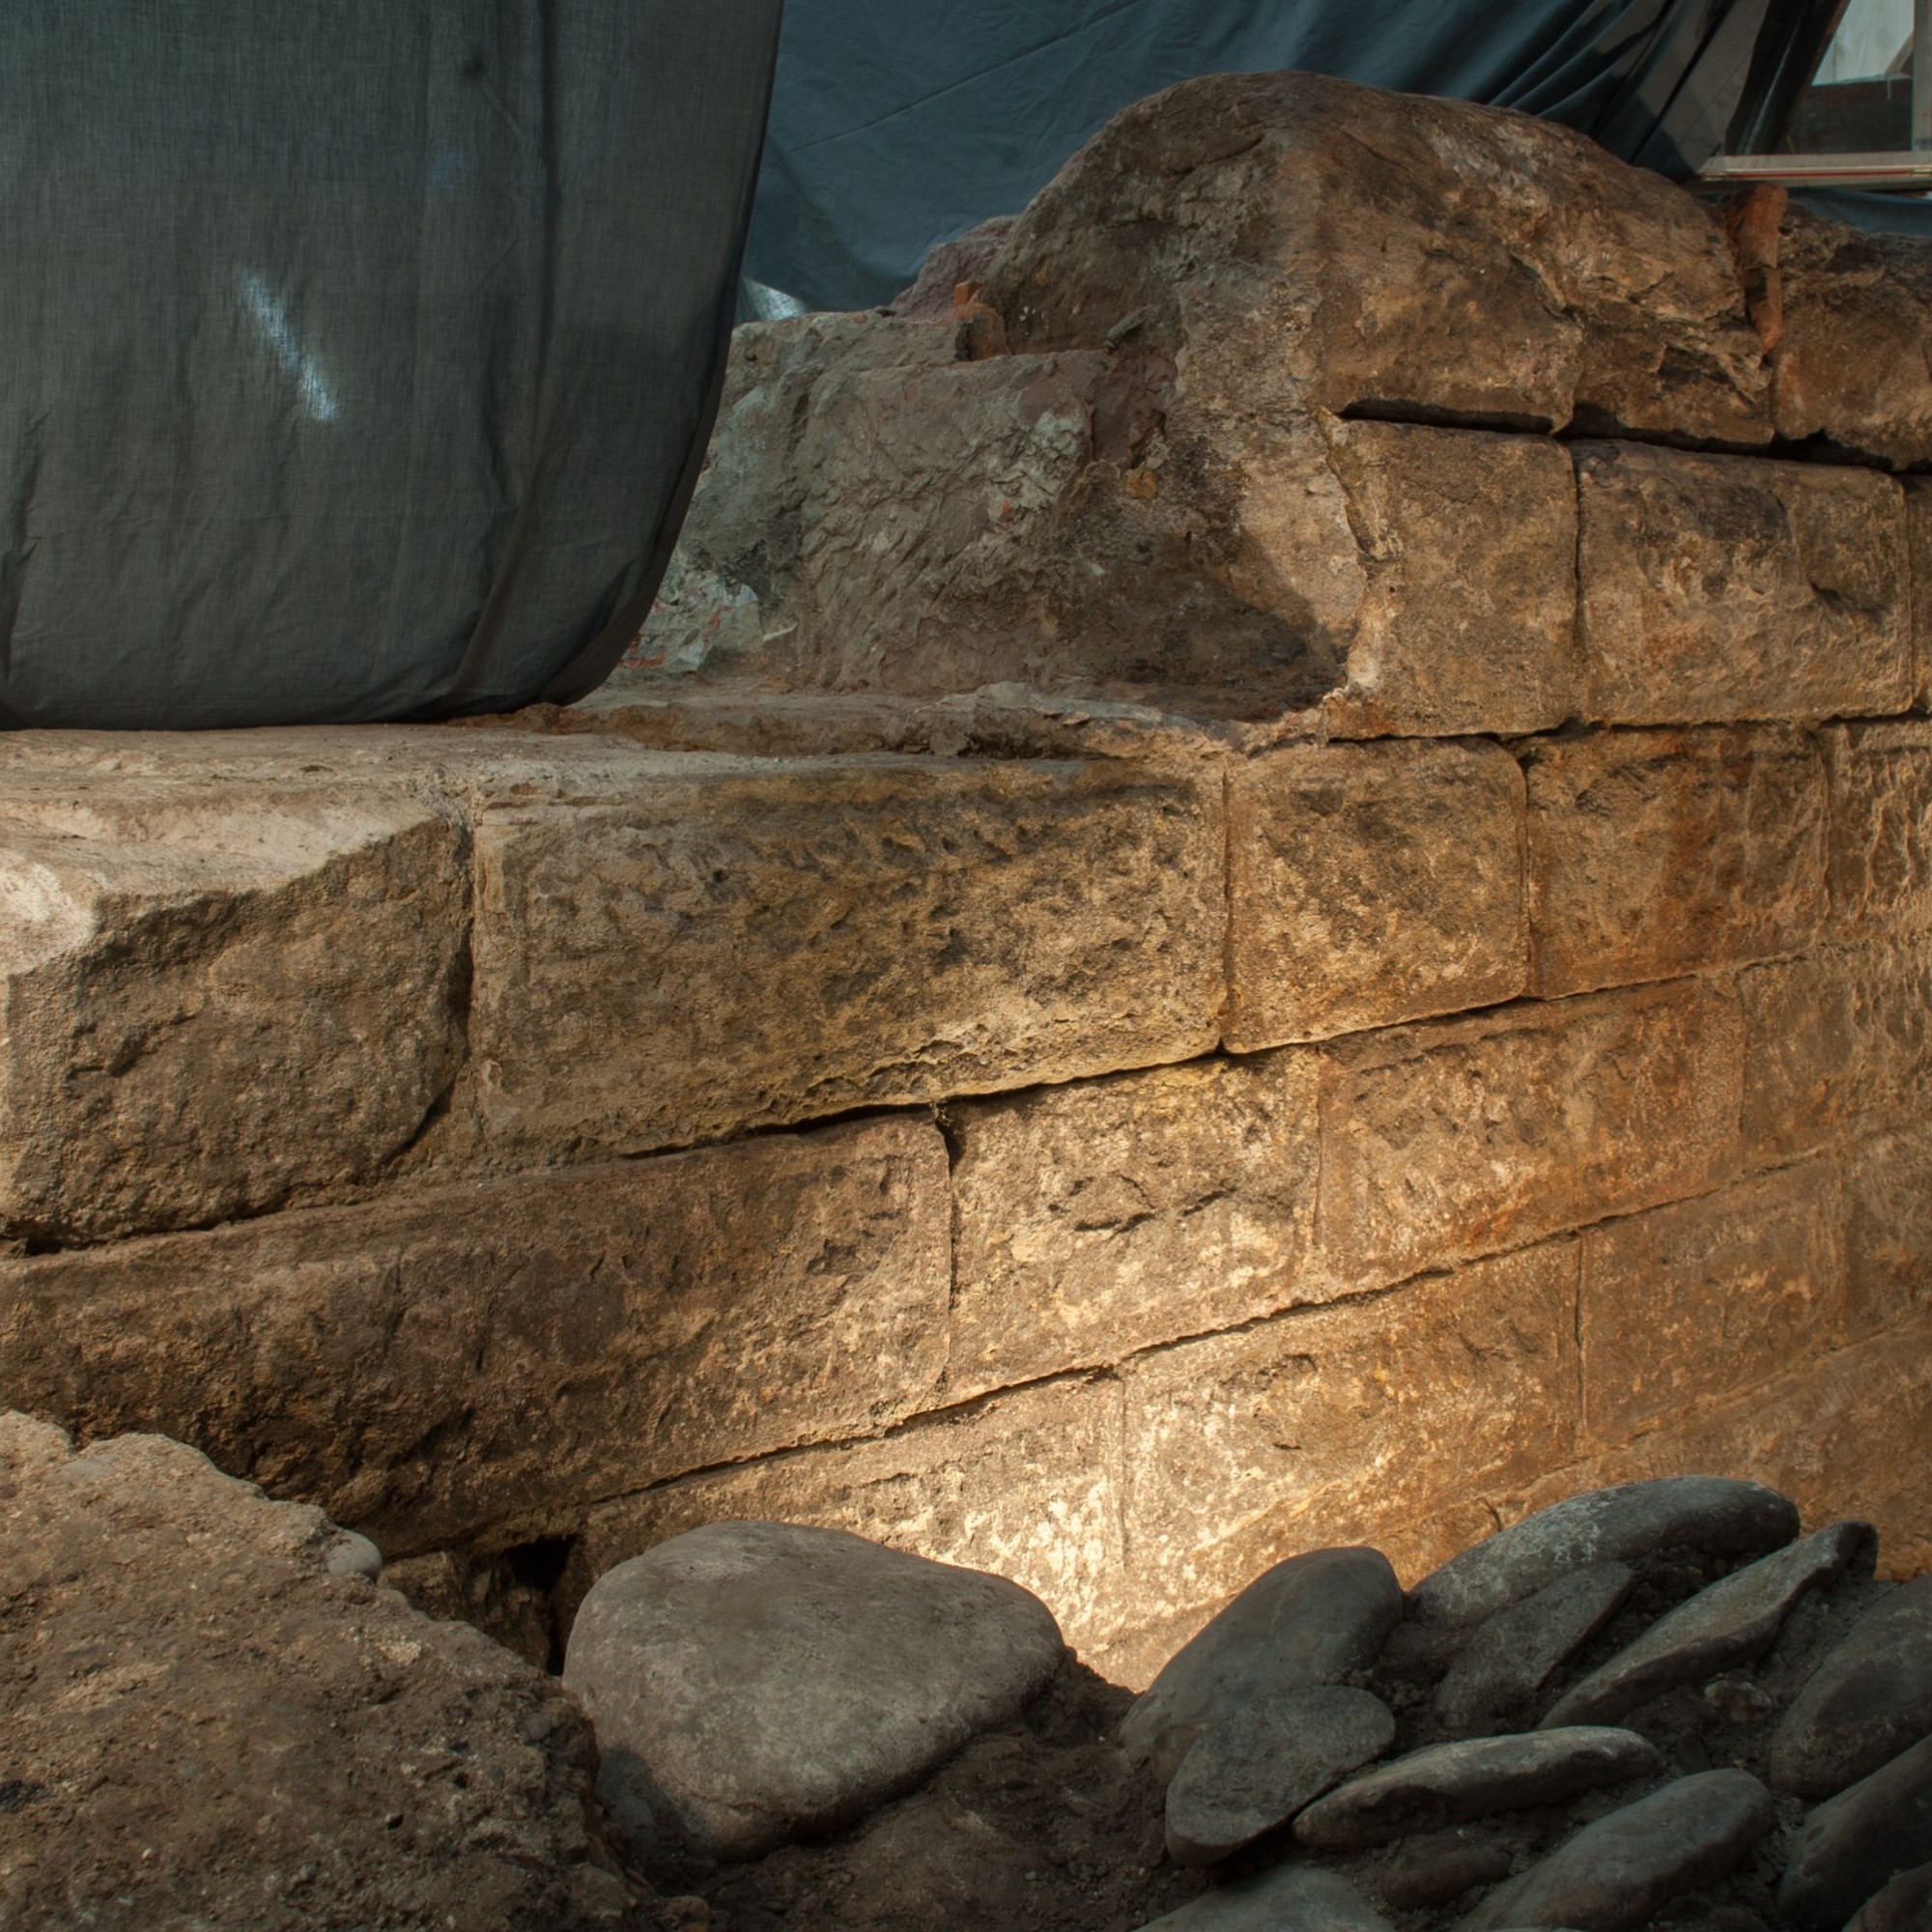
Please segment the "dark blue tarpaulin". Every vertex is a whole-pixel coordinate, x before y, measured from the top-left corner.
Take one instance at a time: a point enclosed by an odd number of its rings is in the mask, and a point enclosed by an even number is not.
[[[1719,149],[1745,84],[1767,0],[787,0],[773,107],[747,263],[749,275],[818,308],[882,303],[909,283],[928,249],[993,215],[1016,213],[1117,110],[1165,86],[1208,71],[1303,69],[1382,87],[1508,105],[1577,127],[1627,159],[1686,176]]]

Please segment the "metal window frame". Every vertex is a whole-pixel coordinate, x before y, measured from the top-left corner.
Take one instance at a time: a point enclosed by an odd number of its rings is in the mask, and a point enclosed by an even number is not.
[[[1774,0],[1728,145],[1740,151],[1716,156],[1698,171],[1697,181],[1717,185],[1769,184],[1792,186],[1827,186],[1912,192],[1932,189],[1932,0],[1915,0],[1911,66],[1911,150],[1797,156],[1764,152],[1782,135],[1804,89],[1816,71],[1844,12],[1845,0]]]

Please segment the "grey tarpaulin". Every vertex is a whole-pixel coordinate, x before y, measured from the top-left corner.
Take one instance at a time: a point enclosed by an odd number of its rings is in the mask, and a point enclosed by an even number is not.
[[[1627,159],[1686,175],[1718,150],[1744,86],[1767,0],[788,0],[771,124],[747,262],[750,275],[819,307],[850,307],[887,300],[909,282],[927,250],[991,215],[1015,213],[1117,109],[1175,81],[1211,71],[1302,68],[1379,86],[1510,105],[1579,128]]]
[[[668,553],[709,425],[766,107],[780,0],[12,0],[0,64],[0,703],[14,724],[128,726],[369,720],[495,708],[590,689],[635,632]]]

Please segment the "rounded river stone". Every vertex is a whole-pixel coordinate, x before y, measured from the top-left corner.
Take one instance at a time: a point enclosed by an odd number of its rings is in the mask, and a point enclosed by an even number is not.
[[[1626,1564],[1612,1562],[1590,1566],[1563,1577],[1486,1621],[1474,1632],[1442,1679],[1435,1698],[1436,1717],[1451,1731],[1463,1734],[1499,1729],[1523,1713],[1556,1669],[1608,1621],[1628,1596],[1635,1577]]]
[[[1774,1802],[1767,1787],[1743,1770],[1719,1770],[1685,1777],[1596,1821],[1521,1875],[1497,1889],[1462,1924],[1459,1932],[1500,1932],[1516,1926],[1571,1925],[1588,1932],[1633,1932],[1672,1897],[1712,1885],[1736,1869],[1774,1824]]]
[[[1739,1480],[1700,1476],[1657,1479],[1584,1493],[1535,1514],[1471,1547],[1418,1582],[1409,1599],[1418,1614],[1461,1628],[1478,1623],[1578,1569],[1610,1561],[1634,1563],[1664,1549],[1687,1547],[1720,1557],[1753,1557],[1790,1543],[1800,1530],[1798,1511],[1789,1500],[1763,1486]]]
[[[1901,1874],[1866,1902],[1846,1927],[1844,1932],[1925,1932],[1932,1924],[1932,1862]]]
[[[1867,1523],[1850,1521],[1833,1524],[1736,1572],[1693,1595],[1559,1699],[1543,1719],[1544,1727],[1611,1722],[1674,1687],[1712,1677],[1738,1662],[1757,1657],[1775,1640],[1793,1604],[1804,1590],[1832,1578],[1856,1561],[1869,1566],[1876,1553],[1876,1535]]]
[[[1924,1863],[1932,1847],[1932,1738],[1928,1738],[1812,1810],[1801,1828],[1777,1895],[1778,1908],[1801,1932],[1838,1932],[1847,1919],[1899,1874]]]
[[[1662,1772],[1663,1762],[1653,1745],[1634,1732],[1610,1727],[1577,1727],[1528,1734],[1454,1742],[1425,1748],[1372,1770],[1322,1798],[1294,1818],[1293,1837],[1314,1849],[1339,1851],[1366,1849],[1409,1834],[1516,1809],[1560,1802],[1585,1790]]]
[[[1387,1707],[1367,1691],[1336,1686],[1313,1686],[1266,1694],[1221,1711],[1198,1736],[1168,1787],[1164,1811],[1168,1855],[1183,1866],[1215,1862],[1282,1824],[1353,1770],[1383,1752],[1395,1739],[1396,1721]]]
[[[1009,1719],[1044,1687],[1064,1659],[1064,1640],[1048,1608],[1013,1582],[886,1548],[845,1532],[765,1522],[717,1522],[671,1539],[605,1574],[582,1602],[569,1642],[563,1678],[590,1712],[601,1753],[599,1790],[618,1830],[639,1849],[668,1826],[711,1857],[744,1858],[850,1820],[910,1785],[980,1730]]]
[[[1339,1548],[1309,1552],[1275,1565],[1249,1585],[1171,1659],[1123,1719],[1120,1739],[1133,1756],[1150,1761],[1157,1779],[1171,1778],[1192,1742],[1217,1713],[1268,1695],[1338,1680],[1374,1662],[1402,1611],[1402,1590],[1387,1558],[1368,1548]]]
[[[1864,1777],[1932,1730],[1932,1575],[1902,1585],[1867,1611],[1806,1681],[1776,1729],[1770,1748],[1773,1785],[1812,1801],[1823,1799]]]

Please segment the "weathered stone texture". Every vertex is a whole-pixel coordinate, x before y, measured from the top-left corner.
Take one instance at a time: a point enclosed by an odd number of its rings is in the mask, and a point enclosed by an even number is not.
[[[1913,721],[1834,727],[1821,735],[1830,776],[1831,844],[1829,873],[1833,924],[1848,932],[1891,928],[1921,929],[1932,922],[1932,724]],[[1932,582],[1924,594],[1932,600]]]
[[[1688,453],[1626,444],[1578,446],[1580,618],[1587,716],[1622,724],[1884,715],[1907,708],[1912,683],[1904,504],[1899,483],[1870,470]]]
[[[1716,1194],[1603,1224],[1582,1236],[1580,1312],[1584,1426],[1592,1439],[1608,1444],[1771,1378],[1789,1363],[1820,1353],[1839,1339],[1845,1292],[1838,1233],[1840,1199],[1836,1169],[1824,1160],[1770,1174]]]
[[[1184,358],[1196,396],[1233,397],[1259,416],[1305,406],[1552,427],[1618,424],[1660,434],[1762,443],[1770,430],[1761,341],[1746,317],[1740,280],[1718,222],[1688,195],[1564,128],[1509,112],[1376,92],[1309,73],[1220,75],[1185,82],[1121,113],[1019,216],[988,273],[985,298],[1001,309],[1016,350],[1095,346],[1122,335]]]
[[[1726,729],[1597,733],[1525,748],[1534,988],[1548,997],[1794,952],[1813,936],[1824,917],[1827,830],[1825,769],[1817,750],[1804,734],[1769,725]]]
[[[1846,1208],[1845,1262],[1848,1327],[1857,1336],[1932,1316],[1932,1133],[1922,1126],[1849,1148],[1841,1153]]]
[[[1371,1540],[1380,1522],[1411,1522],[1480,1476],[1514,1471],[1522,1481],[1573,1454],[1578,1404],[1576,1342],[1577,1248],[1564,1239],[1382,1293],[1293,1313],[1239,1333],[1214,1337],[1139,1357],[1123,1371],[1126,1552],[1136,1616],[1143,1621],[1225,1598],[1275,1560],[1326,1543]]]
[[[1121,1402],[1118,1382],[1073,1378],[1009,1391],[979,1404],[915,1421],[878,1439],[773,1457],[619,1498],[589,1511],[575,1570],[582,1588],[610,1567],[685,1530],[718,1520],[770,1520],[849,1530],[897,1549],[993,1572],[1022,1584],[1047,1603],[1072,1644],[1084,1645],[1123,1622],[1127,1603],[1120,1502]]]
[[[1150,1345],[1236,1325],[1320,1293],[1308,1262],[1319,1162],[1314,1058],[1292,1050],[1242,1062],[1212,1061],[951,1106],[944,1120],[953,1157],[953,1275],[949,1388],[959,1397],[1084,1366],[1108,1364]]]
[[[944,1364],[948,1259],[945,1149],[929,1123],[894,1120],[521,1181],[473,1184],[390,1204],[286,1215],[216,1232],[0,1264],[0,1399],[95,1433],[140,1426],[188,1437],[230,1469],[320,1502],[397,1554],[465,1541],[520,1514],[534,1519],[712,1463],[891,1423],[932,1398]]]
[[[1779,248],[1781,331],[1774,353],[1776,427],[1779,438],[1868,454],[1900,468],[1932,460],[1932,246],[1922,238],[1861,233],[1792,206],[1785,214]]]
[[[1920,713],[1932,708],[1932,481],[1917,477],[1904,478],[1912,603],[1914,660],[1914,706]],[[1932,376],[1928,376],[1928,389],[1932,389]],[[1932,409],[1928,409],[1928,420],[1932,420]]]
[[[1325,424],[1329,464],[1344,492],[1349,524],[1361,547],[1362,593],[1336,649],[1344,680],[1321,705],[1325,727],[1338,738],[1550,729],[1575,714],[1579,684],[1576,641],[1576,506],[1573,481],[1559,448],[1530,438],[1490,436],[1388,423]],[[1250,461],[1244,468],[1241,516],[1266,576],[1280,586],[1269,601],[1286,617],[1293,613],[1305,572],[1293,517],[1280,514],[1279,499],[1308,486]],[[1289,541],[1267,541],[1277,527]]]
[[[1523,991],[1528,951],[1523,876],[1523,786],[1517,761],[1494,745],[1393,744],[1293,748],[1236,767],[1229,783],[1229,1009],[1223,1037],[1234,1051],[1245,1051],[1499,1003]]]
[[[1617,994],[1513,1007],[1492,1014],[1416,1025],[1324,1048],[1321,1103],[1323,1165],[1318,1236],[1326,1264],[1342,1280],[1385,1281],[1711,1188],[1736,1173],[1744,1041],[1737,1003],[1721,986],[1689,981]]]
[[[1738,978],[1748,1043],[1743,1115],[1747,1151],[1756,1161],[1786,1157],[1822,1146],[1852,1125],[1867,1133],[1915,1120],[1922,1113],[1926,1079],[1932,1076],[1932,959],[1917,945],[1879,944],[1853,948],[1820,947],[1799,959],[1751,969]]]
[[[893,759],[764,765],[635,753],[570,791],[571,773],[532,797],[497,796],[479,811],[471,1051],[478,1066],[474,1104],[493,1158],[559,1159],[645,1151],[874,1103],[929,1099],[1188,1058],[1214,1044],[1222,986],[1223,854],[1219,781],[1128,765],[952,763]]]
[[[1583,1491],[1621,1482],[1719,1470],[1772,1486],[1797,1502],[1807,1524],[1861,1518],[1880,1530],[1880,1574],[1904,1578],[1932,1568],[1932,1538],[1926,1531],[1925,1471],[1932,1435],[1932,1325],[1919,1320],[1824,1356],[1804,1359],[1728,1404],[1690,1411],[1577,1465],[1556,1466],[1514,1498],[1495,1498],[1510,1519]]]
[[[1547,728],[1575,706],[1575,483],[1565,453],[1544,440],[1302,415],[1271,422],[1188,402],[1170,358],[1100,350],[881,367],[869,338],[802,338],[781,412],[764,410],[758,387],[722,426],[645,657],[625,678],[658,688],[700,677],[785,688],[944,695],[1009,683],[1149,702],[1211,718],[1270,718],[1311,706],[1338,686],[1327,723],[1343,735]]]
[[[243,787],[193,770],[12,774],[0,802],[0,1224],[14,1234],[67,1241],[187,1226],[343,1194],[368,1182],[414,1137],[453,1078],[462,1046],[457,994],[469,897],[464,832],[454,815],[397,787],[304,781],[285,773]]]

